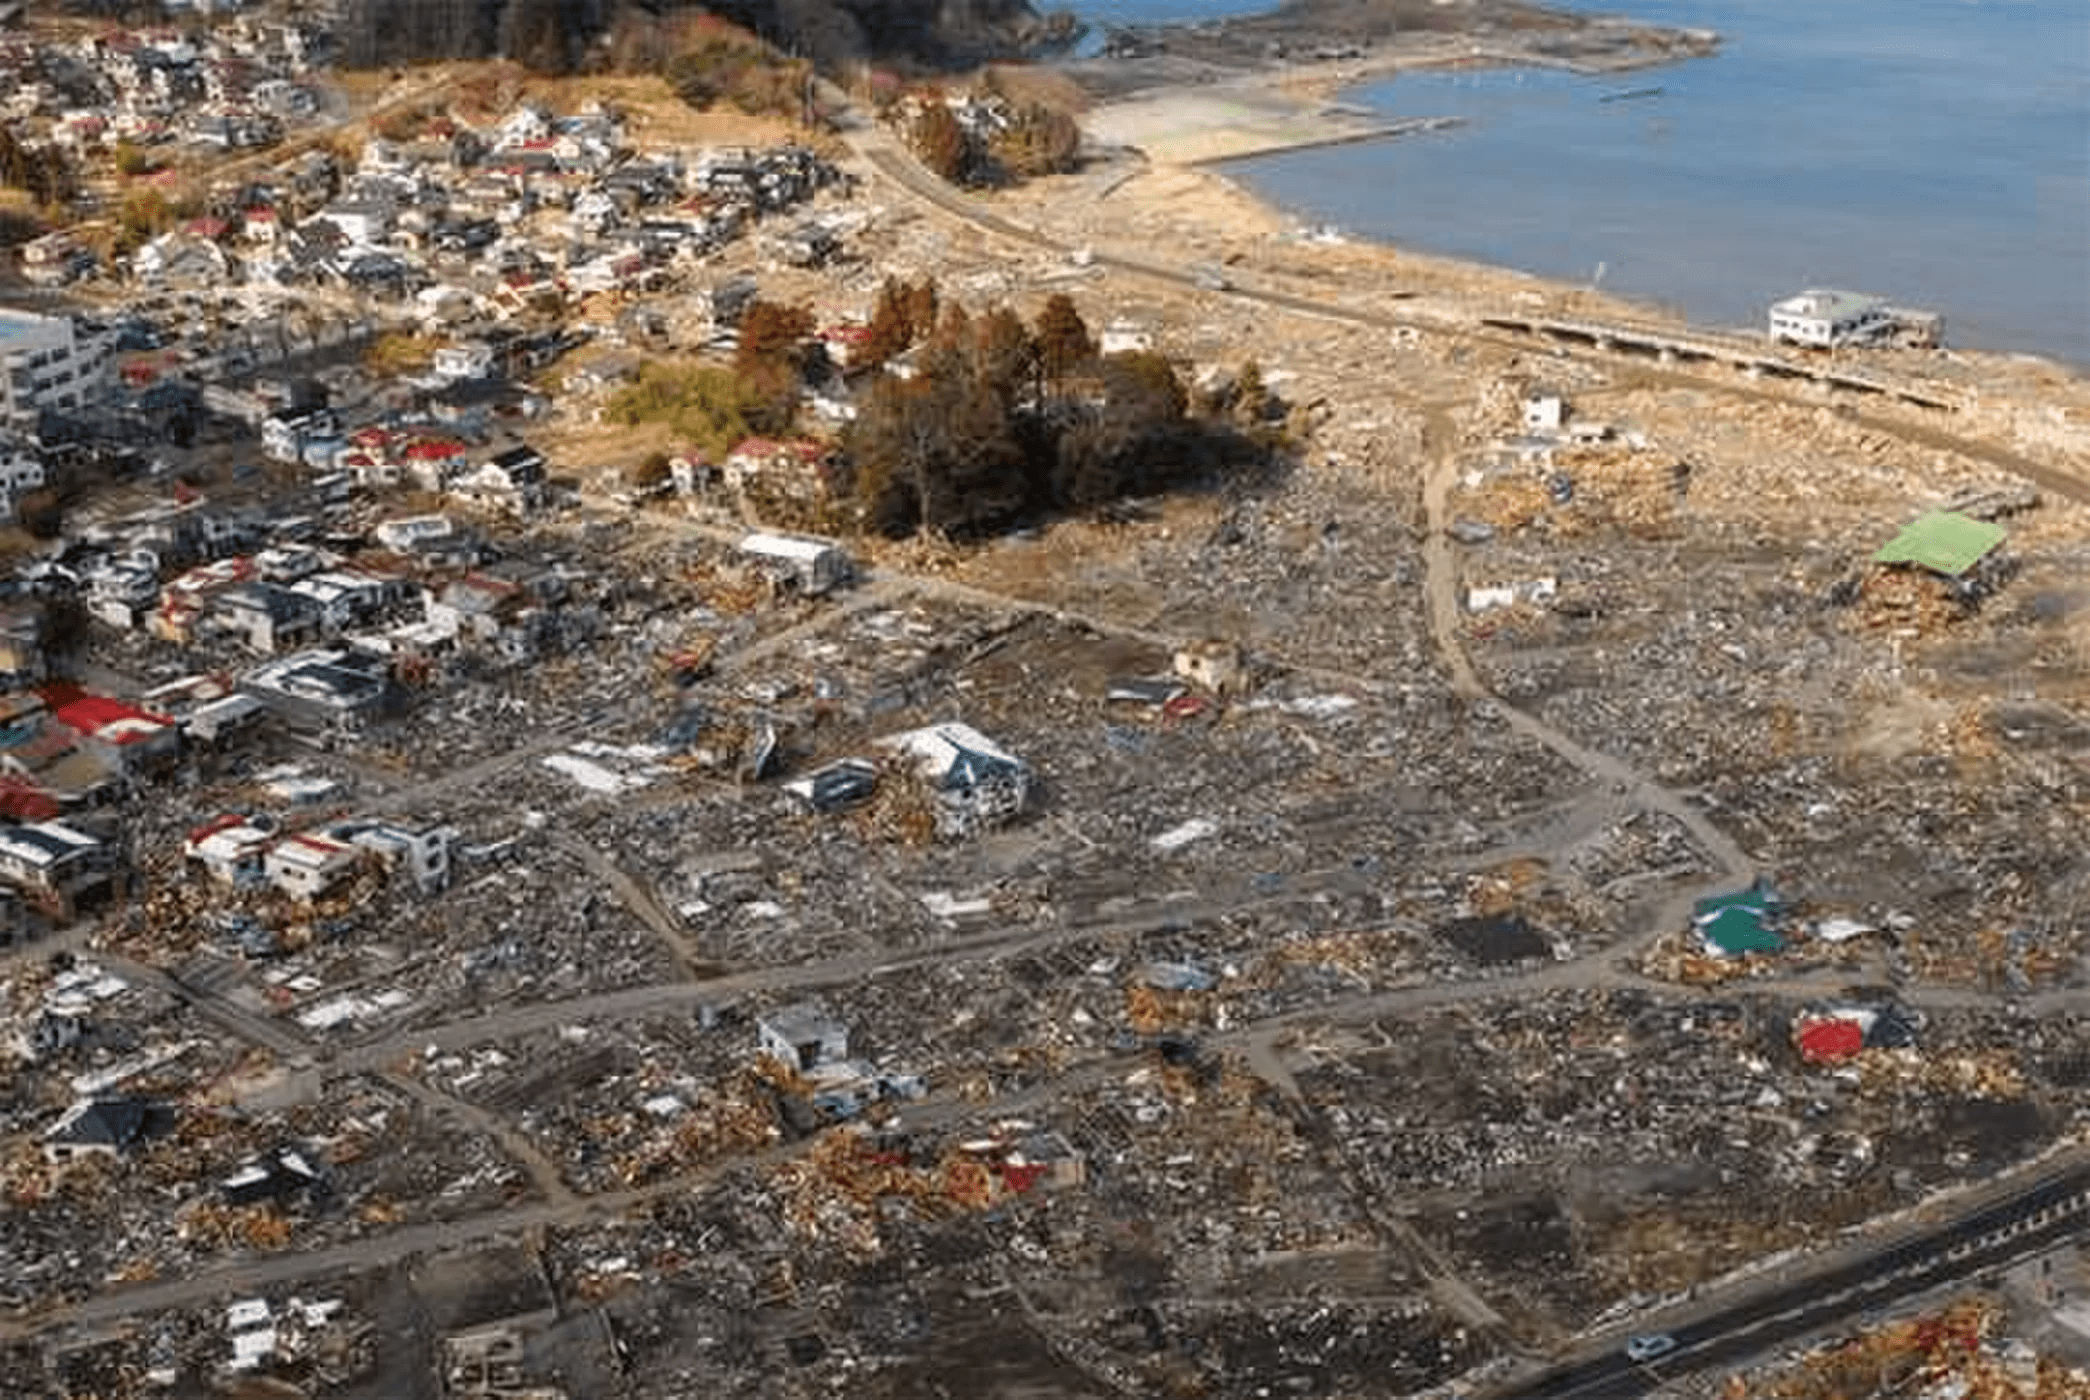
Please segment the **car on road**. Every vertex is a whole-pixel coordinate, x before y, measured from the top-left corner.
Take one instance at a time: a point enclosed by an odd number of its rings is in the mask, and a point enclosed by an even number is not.
[[[1666,1354],[1675,1349],[1677,1345],[1676,1339],[1668,1334],[1646,1334],[1632,1337],[1628,1340],[1624,1349],[1627,1358],[1636,1363],[1644,1363]]]

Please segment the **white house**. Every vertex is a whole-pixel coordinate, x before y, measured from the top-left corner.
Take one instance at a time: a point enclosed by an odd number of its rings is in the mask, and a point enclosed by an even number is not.
[[[1522,430],[1527,433],[1560,432],[1566,420],[1567,404],[1558,394],[1533,394],[1525,397],[1522,406]]]
[[[373,538],[385,549],[400,553],[413,553],[445,545],[459,538],[461,531],[447,515],[431,514],[383,521],[373,528]]]
[[[437,378],[447,382],[492,378],[496,356],[493,347],[482,341],[468,341],[439,347],[435,353],[432,371]]]
[[[1836,290],[1809,289],[1772,305],[1769,315],[1769,334],[1772,341],[1824,348],[1875,341],[1895,333],[1900,319],[1882,299],[1863,294]]]
[[[552,133],[551,120],[543,108],[531,104],[518,107],[501,121],[494,134],[492,144],[496,150],[505,150],[549,139]]]
[[[549,494],[546,461],[541,452],[525,445],[497,453],[477,469],[453,481],[448,488],[452,493],[477,503],[513,514],[524,515],[544,507]]]
[[[40,489],[46,484],[45,468],[40,456],[19,445],[0,439],[0,519],[12,521],[20,498],[29,492]]]
[[[851,560],[844,550],[830,543],[758,532],[746,536],[740,543],[740,551],[788,579],[805,595],[816,596],[849,582],[853,575]]]
[[[880,746],[901,755],[936,794],[938,834],[946,836],[966,836],[984,827],[1003,823],[1019,814],[1028,798],[1032,777],[1030,766],[963,722],[944,722],[880,739]]]
[[[291,585],[292,590],[312,600],[319,610],[324,630],[337,633],[371,622],[388,608],[404,598],[406,589],[399,581],[353,570],[342,569],[313,574]]]
[[[390,204],[375,200],[346,200],[328,206],[316,217],[332,222],[349,244],[358,247],[372,247],[381,245],[391,236],[396,220],[396,211]]]
[[[93,896],[107,891],[111,883],[110,855],[101,841],[60,822],[44,821],[0,829],[0,880],[15,886],[39,906],[70,919]]]
[[[0,308],[0,428],[33,429],[41,409],[72,411],[82,407],[98,392],[106,362],[107,340],[79,335],[71,318]]]
[[[352,874],[365,853],[355,844],[323,833],[308,831],[286,837],[267,852],[265,871],[270,883],[295,899],[308,902],[323,896]]]
[[[140,553],[103,561],[88,572],[85,581],[89,614],[113,627],[127,630],[136,627],[143,616],[152,610],[159,600],[158,573],[151,555]]]
[[[340,437],[339,419],[330,410],[313,410],[303,413],[270,415],[261,422],[262,452],[273,460],[289,463],[300,463],[308,446],[314,442],[335,441]]]
[[[389,822],[377,822],[366,826],[336,828],[335,833],[374,855],[389,869],[404,870],[422,893],[432,893],[447,887],[451,876],[450,847],[457,832],[448,826],[417,830]]]
[[[183,846],[185,861],[224,883],[240,888],[259,885],[264,876],[266,855],[276,836],[274,829],[254,825],[243,815],[229,812],[190,832]]]

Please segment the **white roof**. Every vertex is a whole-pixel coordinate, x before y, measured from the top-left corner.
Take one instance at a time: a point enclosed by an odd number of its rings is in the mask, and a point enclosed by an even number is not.
[[[761,532],[748,534],[740,543],[740,548],[747,552],[805,562],[810,562],[836,550],[837,546],[823,541],[809,540]]]
[[[359,848],[322,833],[307,831],[284,838],[272,851],[270,861],[272,867],[300,867],[313,870],[323,870],[355,859]]]
[[[1809,289],[1776,303],[1772,309],[1780,313],[1835,321],[1884,306],[1882,299],[1867,294],[1831,289]]]
[[[453,533],[455,526],[448,516],[439,514],[388,520],[377,525],[373,532],[382,543],[394,540],[416,540],[442,537]]]
[[[190,845],[190,853],[205,862],[231,864],[237,863],[258,849],[267,846],[273,838],[273,834],[252,826],[242,825],[219,830]]]
[[[256,1330],[234,1333],[232,1338],[234,1354],[230,1364],[234,1371],[252,1370],[275,1354],[277,1338],[273,1326],[265,1325]]]
[[[227,696],[198,706],[191,716],[191,722],[218,723],[236,720],[261,711],[266,707],[253,696],[242,693]]]
[[[369,577],[345,572],[327,572],[312,575],[291,585],[292,590],[313,598],[323,604],[377,586],[377,581]]]
[[[1023,767],[1023,762],[967,723],[953,721],[936,724],[879,739],[879,745],[911,755],[925,775],[934,778],[948,773],[963,755],[970,754],[1015,767]]]
[[[54,864],[73,854],[98,848],[100,842],[59,822],[40,822],[11,828],[0,828],[0,851],[29,865]]]
[[[94,731],[95,737],[110,744],[121,745],[141,741],[163,732],[172,727],[168,723],[147,715],[129,715],[112,721]]]

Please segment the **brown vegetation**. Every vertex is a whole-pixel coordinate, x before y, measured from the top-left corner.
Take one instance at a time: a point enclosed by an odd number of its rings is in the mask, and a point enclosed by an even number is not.
[[[961,536],[986,534],[1034,514],[1096,509],[1124,497],[1161,491],[1215,471],[1234,470],[1267,460],[1268,449],[1237,433],[1229,422],[1190,417],[1188,394],[1165,357],[1145,352],[1098,358],[1087,327],[1069,299],[1056,296],[1031,328],[1004,306],[975,317],[952,305],[920,348],[906,377],[882,373],[870,386],[844,439],[855,500],[870,528],[897,538],[920,528]],[[902,306],[922,290],[891,284],[880,297],[886,344],[898,343]]]

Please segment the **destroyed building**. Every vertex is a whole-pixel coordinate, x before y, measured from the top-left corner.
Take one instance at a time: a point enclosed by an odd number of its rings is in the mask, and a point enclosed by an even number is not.
[[[967,724],[954,720],[883,738],[879,745],[897,755],[931,790],[935,798],[937,830],[945,836],[963,836],[1010,820],[1022,813],[1031,789],[1031,771],[1025,763]]]

